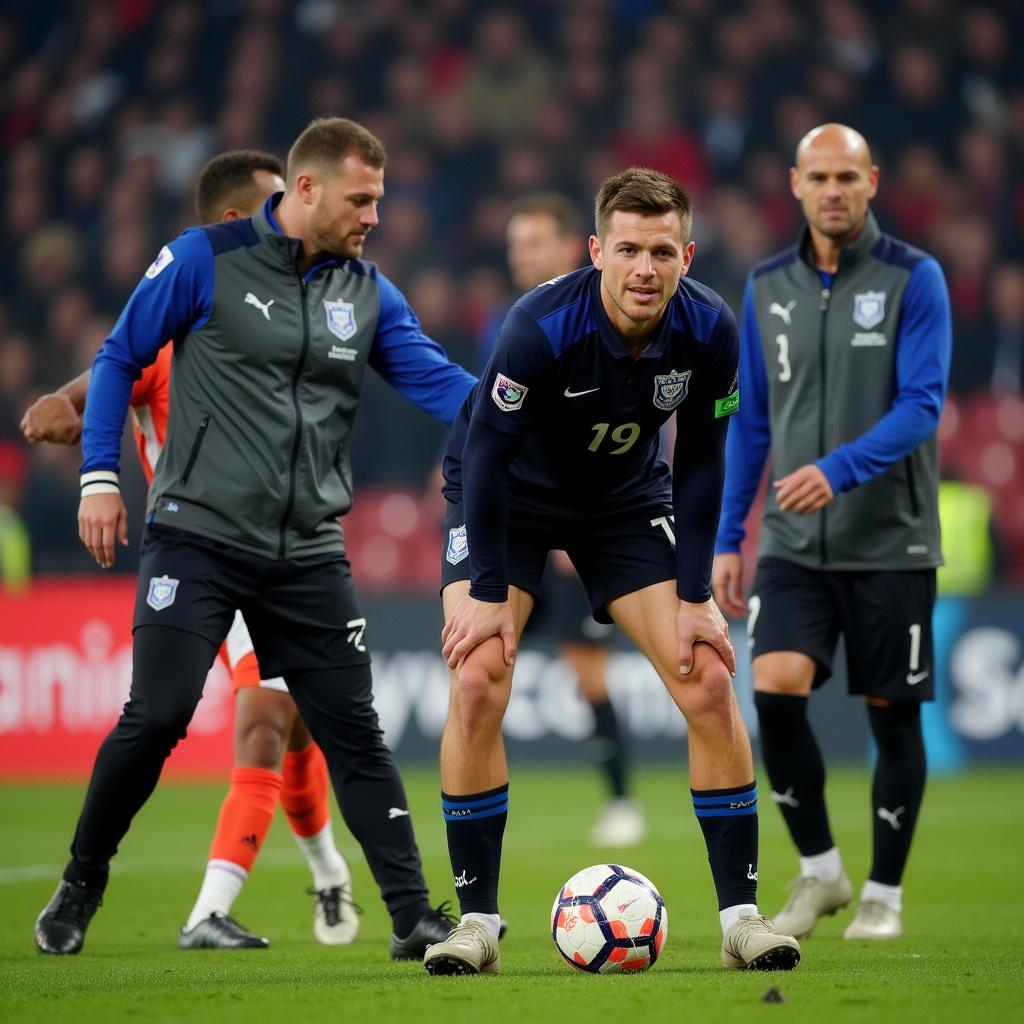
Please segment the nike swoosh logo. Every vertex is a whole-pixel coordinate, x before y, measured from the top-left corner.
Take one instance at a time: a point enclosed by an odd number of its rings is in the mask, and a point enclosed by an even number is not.
[[[388,811],[388,818],[391,820],[404,816],[409,816],[410,812],[408,810],[395,807],[391,807]]]
[[[582,391],[573,392],[566,388],[564,392],[564,397],[569,398],[577,397],[593,393],[600,390],[600,387]]]
[[[928,670],[918,673],[909,673],[906,677],[906,681],[908,685],[912,686],[916,685],[929,676],[929,672]]]

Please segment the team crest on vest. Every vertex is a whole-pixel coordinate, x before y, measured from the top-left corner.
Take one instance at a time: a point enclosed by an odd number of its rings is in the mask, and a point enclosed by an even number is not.
[[[855,323],[865,329],[871,329],[881,322],[885,316],[885,292],[867,292],[855,294],[853,318]]]
[[[148,605],[156,611],[162,610],[173,604],[176,596],[176,592],[180,581],[176,579],[171,579],[166,575],[151,578],[146,600]]]
[[[446,553],[446,559],[451,565],[456,565],[468,556],[468,543],[465,524],[450,529],[448,545]]]
[[[686,398],[688,391],[688,386],[692,371],[688,370],[679,372],[673,370],[671,373],[655,375],[654,380],[654,393],[653,402],[656,407],[664,411],[670,411],[674,409]]]
[[[346,341],[355,335],[357,328],[353,303],[337,300],[325,300],[324,304],[328,330],[341,340]]]

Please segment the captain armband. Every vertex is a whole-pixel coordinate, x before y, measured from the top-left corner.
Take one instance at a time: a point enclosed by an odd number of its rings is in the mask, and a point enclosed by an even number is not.
[[[81,475],[80,479],[81,497],[110,493],[120,493],[118,472],[101,470],[88,472]]]

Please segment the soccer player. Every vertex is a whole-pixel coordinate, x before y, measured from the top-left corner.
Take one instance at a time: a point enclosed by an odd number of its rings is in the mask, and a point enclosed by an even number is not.
[[[691,202],[676,180],[651,170],[634,167],[604,181],[596,197],[596,234],[588,240],[593,265],[529,291],[510,310],[485,373],[460,412],[445,459],[446,535],[442,559],[443,653],[452,672],[449,714],[441,744],[442,808],[462,917],[447,939],[428,948],[423,963],[431,975],[498,971],[498,887],[501,847],[511,794],[500,726],[510,694],[518,638],[533,607],[548,551],[565,549],[578,572],[596,620],[616,622],[647,656],[687,720],[691,793],[708,851],[723,931],[722,962],[726,968],[789,969],[801,957],[797,940],[777,933],[756,911],[758,849],[755,784],[750,746],[730,682],[736,664],[724,619],[711,597],[710,570],[721,497],[727,417],[738,404],[738,338],[734,316],[718,295],[686,277],[693,255]],[[659,430],[674,412],[679,430],[671,470],[660,454]]]
[[[646,830],[642,809],[630,795],[630,771],[628,741],[609,695],[607,675],[612,625],[595,621],[572,564],[564,550],[551,553],[543,584],[543,599],[557,635],[559,656],[572,668],[581,694],[593,712],[594,724],[590,745],[611,796],[587,836],[593,844],[604,846],[630,846],[642,840]],[[576,204],[566,196],[551,191],[526,195],[513,204],[506,231],[509,270],[515,287],[522,293],[579,268],[583,261],[583,220]]]
[[[883,939],[901,935],[902,879],[925,786],[926,768],[919,704],[934,697],[931,618],[941,554],[937,503],[938,471],[935,433],[945,396],[951,349],[951,312],[942,272],[933,258],[882,232],[869,209],[880,175],[863,136],[847,126],[828,123],[809,132],[799,143],[789,181],[808,223],[798,244],[755,267],[746,285],[742,323],[741,373],[745,397],[729,437],[727,481],[713,577],[716,597],[725,612],[748,619],[762,751],[772,790],[800,856],[800,878],[775,924],[797,936],[809,935],[819,918],[847,906],[853,892],[831,832],[824,798],[824,763],[806,717],[810,692],[828,679],[838,634],[845,636],[849,693],[864,697],[878,755],[872,790],[873,857],[857,913],[844,932],[848,939]],[[764,512],[759,561],[749,601],[744,601],[740,549],[746,517],[770,450],[773,479]]]
[[[360,259],[366,236],[378,221],[386,155],[381,142],[362,126],[340,117],[312,121],[289,151],[286,190],[271,197],[254,217],[188,230],[162,250],[137,288],[93,364],[82,434],[83,464],[79,525],[81,540],[103,568],[113,565],[116,542],[126,543],[126,511],[118,487],[118,445],[133,383],[171,337],[175,341],[166,439],[150,491],[135,614],[132,693],[120,719],[99,750],[63,881],[36,923],[36,943],[46,953],[77,953],[103,892],[117,845],[157,782],[164,760],[186,731],[212,660],[239,609],[247,622],[263,676],[282,677],[328,763],[342,815],[362,847],[392,918],[391,956],[414,959],[451,925],[441,908],[431,910],[404,792],[373,710],[365,621],[356,602],[338,518],[352,503],[347,441],[367,363],[418,405],[449,424],[475,380],[426,337],[401,293],[371,264]]]
[[[200,894],[179,938],[180,948],[257,948],[269,945],[264,937],[250,934],[229,913],[262,847],[279,801],[313,876],[314,936],[324,944],[346,944],[355,940],[359,924],[348,865],[335,844],[330,819],[327,765],[296,710],[283,679],[262,679],[243,617],[236,612],[229,635],[220,652],[230,671],[235,695],[234,765],[229,791],[222,805]],[[196,210],[201,223],[229,222],[254,215],[269,196],[284,189],[283,166],[274,154],[244,150],[222,153],[205,164],[196,183]],[[134,385],[130,400],[134,438],[144,475],[149,484],[166,437],[172,348],[166,346]],[[41,396],[24,414],[21,427],[28,441],[74,444],[79,440],[90,371],[86,371],[52,394]]]

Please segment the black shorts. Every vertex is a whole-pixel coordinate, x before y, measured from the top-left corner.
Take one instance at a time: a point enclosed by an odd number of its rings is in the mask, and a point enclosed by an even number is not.
[[[565,549],[579,575],[592,616],[598,623],[612,623],[605,604],[616,598],[667,580],[677,579],[674,539],[670,540],[672,508],[661,504],[600,514],[530,513],[510,510],[508,536],[509,583],[531,594],[537,602],[542,600],[541,582],[549,551]],[[463,505],[448,500],[441,554],[441,590],[454,581],[471,579]]]
[[[226,636],[237,608],[245,619],[263,678],[278,676],[294,669],[347,667],[371,661],[364,637],[365,621],[357,605],[348,561],[341,553],[280,560],[263,558],[184,530],[149,524],[143,535],[133,630],[144,625],[168,626],[198,634],[219,647]]]
[[[934,700],[934,671],[932,616],[936,591],[935,570],[877,571],[826,571],[807,568],[777,557],[761,558],[750,595],[747,626],[751,657],[778,651],[795,651],[808,655],[816,662],[815,688],[823,684],[832,673],[832,661],[840,632],[843,636],[846,650],[849,693],[899,700],[927,701]]]

